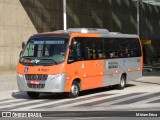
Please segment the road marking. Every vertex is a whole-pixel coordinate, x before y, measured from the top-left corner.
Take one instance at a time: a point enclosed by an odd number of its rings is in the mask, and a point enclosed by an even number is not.
[[[102,94],[106,94],[107,96],[106,90],[105,92],[99,93],[94,94],[85,96],[79,96],[78,98],[72,99],[64,99],[56,101],[52,101],[50,102],[46,101],[46,103],[35,105],[24,107],[13,109],[11,109],[15,111],[22,110],[28,110],[34,108],[41,107],[49,105],[52,105],[60,103],[67,102],[74,100],[77,100],[89,97]],[[113,94],[112,96],[114,96]],[[110,97],[109,95],[108,97]]]
[[[0,99],[0,102],[11,100],[12,99],[6,98],[8,99]]]
[[[130,96],[130,94],[134,94],[136,93],[132,93],[128,94],[124,94],[112,95],[110,98],[110,96],[98,98],[91,100],[89,100],[78,102],[71,104],[54,107],[57,108],[63,108],[67,107],[80,106],[84,104],[85,105],[95,102],[98,102],[105,99],[110,99],[116,97],[126,96]]]
[[[94,105],[95,106],[108,106],[113,105],[117,103],[118,103],[128,100],[136,98],[142,96],[150,94],[148,93],[143,93],[145,94],[141,94],[129,97],[116,100],[109,102],[102,103]]]
[[[157,93],[152,93],[146,94],[136,98],[131,99],[117,103],[116,105],[117,105],[131,104],[132,105],[140,103],[140,104],[147,100],[150,101],[148,100],[154,97],[158,97],[157,98],[160,96],[160,92]],[[153,100],[155,100],[154,98]]]
[[[21,101],[25,101],[25,99],[11,99],[6,101],[0,102],[0,105],[6,103],[14,102]]]
[[[21,103],[18,102],[18,103],[11,104],[13,105],[8,105],[0,106],[0,109],[7,108],[7,107],[11,107],[20,105],[24,105],[30,103],[34,103],[43,101],[45,100],[32,100],[34,101],[30,101]],[[18,100],[17,99],[17,101],[18,101]]]
[[[150,103],[152,101],[156,101],[154,100],[160,99],[160,96],[157,96],[147,99],[142,100],[138,102],[133,103],[130,105],[143,104]],[[159,107],[160,107],[160,106],[159,105]]]
[[[70,101],[59,103],[51,105],[43,106],[43,107],[33,108],[36,109],[44,109],[44,106],[46,108],[51,108],[59,106],[68,104],[72,104],[78,102],[89,100],[92,100],[96,98],[100,98],[106,96],[111,96],[115,94],[100,94],[102,95],[97,95],[84,98],[74,100],[74,99]]]
[[[93,104],[92,106],[100,107],[103,106],[107,106],[111,105],[115,106],[115,104],[122,102],[129,101],[133,99],[139,98],[147,96],[157,94],[155,93],[144,93],[140,92],[142,93],[131,93],[125,94],[127,93],[119,94],[115,94],[114,96],[114,94],[110,96],[104,96],[104,98],[102,94],[101,93],[102,97],[93,99],[89,99],[90,97],[94,97],[96,95],[87,96],[83,96],[78,98],[72,99],[68,99],[56,101],[46,101],[46,103],[41,103],[34,105],[30,106],[30,105],[22,107],[22,106],[21,107],[13,108],[12,110],[16,111],[21,110],[25,110],[41,108],[43,109],[45,108],[47,109],[48,107],[45,106],[50,106],[49,108],[62,108],[71,107],[86,106],[90,106],[88,105]],[[134,103],[133,104],[133,105],[137,105],[137,103],[143,103],[148,101],[143,99],[138,102]],[[154,98],[151,98],[147,100],[149,101],[154,100],[156,100],[156,98],[155,96]],[[28,103],[24,103],[24,104],[31,103],[31,104],[34,102],[26,102]],[[158,100],[160,97],[160,96],[158,97],[157,98]],[[15,107],[16,107],[16,105],[14,105]],[[40,100],[43,101],[45,100]],[[7,106],[10,107],[12,106]],[[132,105],[132,103],[130,104]],[[19,104],[21,105],[23,104],[21,104]],[[122,104],[121,106],[123,106]],[[125,98],[122,98],[123,97]],[[119,98],[121,99],[118,99]],[[77,101],[79,102],[76,102]]]

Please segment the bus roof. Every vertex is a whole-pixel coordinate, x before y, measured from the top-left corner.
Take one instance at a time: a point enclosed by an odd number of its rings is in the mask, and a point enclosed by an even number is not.
[[[66,30],[61,30],[50,32],[41,33],[33,35],[31,38],[44,37],[62,37],[67,38],[71,37],[69,36],[76,33],[78,38],[78,34],[97,34],[101,37],[110,38],[138,38],[138,35],[128,34],[124,34],[117,32],[110,32],[106,29],[92,28],[70,28]]]
[[[128,34],[100,34],[101,37],[112,38],[138,38],[138,35]]]

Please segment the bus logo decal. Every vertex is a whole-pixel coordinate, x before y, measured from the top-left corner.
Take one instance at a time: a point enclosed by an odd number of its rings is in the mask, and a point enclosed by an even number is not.
[[[24,72],[28,72],[28,67],[25,67]]]

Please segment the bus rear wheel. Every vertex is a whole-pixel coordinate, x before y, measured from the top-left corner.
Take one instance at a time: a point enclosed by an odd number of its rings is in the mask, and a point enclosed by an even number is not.
[[[117,87],[119,89],[124,89],[126,85],[126,76],[124,75],[122,75],[120,79],[120,82]]]
[[[40,93],[34,92],[27,92],[27,94],[30,98],[34,99],[38,98]]]
[[[70,98],[74,98],[78,97],[80,90],[80,85],[78,81],[73,81],[70,91],[68,94],[69,99]]]

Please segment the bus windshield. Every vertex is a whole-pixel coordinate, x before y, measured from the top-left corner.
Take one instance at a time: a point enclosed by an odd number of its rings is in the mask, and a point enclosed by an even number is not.
[[[62,38],[53,38],[47,39],[49,38],[43,39],[45,38],[41,39],[35,39],[29,40],[29,41],[26,46],[24,50],[20,59],[20,63],[27,65],[49,65],[58,64],[64,62],[66,55],[66,53],[68,45],[68,39]]]

